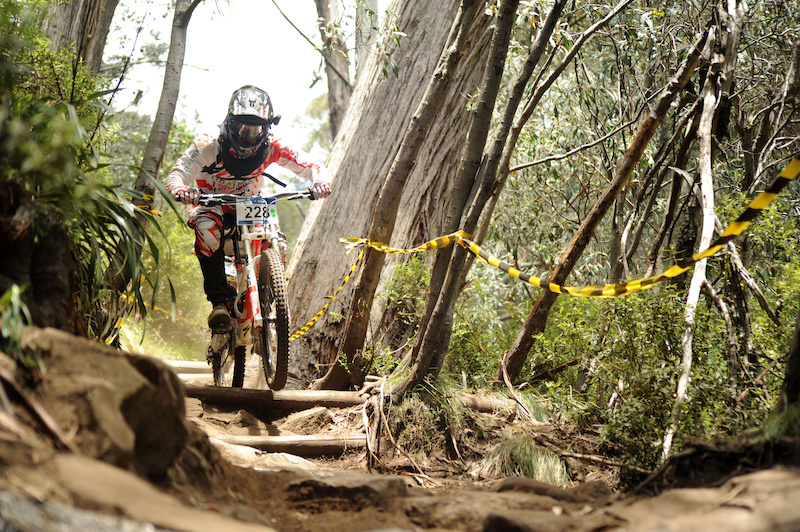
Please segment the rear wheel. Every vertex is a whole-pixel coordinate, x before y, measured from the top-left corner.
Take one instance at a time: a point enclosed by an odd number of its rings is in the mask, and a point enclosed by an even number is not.
[[[232,386],[234,381],[236,352],[234,331],[232,329],[230,332],[222,334],[216,334],[212,336],[212,342],[209,348],[209,352],[208,357],[211,363],[214,385],[219,386]]]
[[[212,333],[212,339],[208,355],[212,368],[212,373],[215,386],[242,387],[244,383],[246,346],[236,346],[236,317],[232,316],[229,331],[223,330]],[[227,274],[227,280],[235,294],[237,285],[237,277]]]
[[[237,346],[234,351],[234,363],[231,387],[243,387],[245,371],[245,356],[246,350],[245,346]]]
[[[262,357],[262,365],[267,384],[271,390],[280,390],[285,386],[288,372],[289,346],[289,319],[283,263],[277,251],[273,248],[269,248],[262,253],[259,268],[258,285],[259,299],[263,321],[261,329],[256,335],[256,347]]]

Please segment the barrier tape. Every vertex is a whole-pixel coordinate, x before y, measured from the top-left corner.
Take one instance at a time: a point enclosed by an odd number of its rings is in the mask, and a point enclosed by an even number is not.
[[[343,288],[355,271],[358,264],[365,254],[366,248],[365,246],[360,252],[354,263],[338,289],[336,291],[333,296],[329,296],[329,300],[317,314],[305,325],[290,336],[289,340],[290,342],[295,340],[304,334],[324,315],[332,301],[336,300],[336,297]]]
[[[521,271],[482,250],[478,245],[468,239],[469,235],[461,231],[433,240],[415,248],[405,249],[388,248],[384,243],[373,243],[365,239],[353,238],[341,239],[351,247],[362,245],[387,253],[412,253],[424,250],[441,248],[456,242],[480,260],[512,276],[539,288],[562,294],[584,297],[613,298],[643,290],[686,272],[697,262],[715,254],[748,227],[761,211],[767,207],[784,187],[800,175],[800,159],[793,159],[780,173],[770,186],[753,200],[745,211],[706,249],[694,254],[689,258],[682,260],[661,274],[628,282],[598,286],[571,287],[558,285]]]
[[[390,248],[387,244],[360,238],[343,238],[339,240],[348,247],[348,253],[354,248],[362,246],[361,251],[338,289],[320,311],[305,325],[290,336],[289,340],[294,341],[308,331],[326,312],[329,306],[343,288],[355,271],[367,248],[372,248],[380,252],[391,254],[408,254],[445,248],[456,242],[480,260],[522,281],[537,287],[557,293],[580,297],[614,298],[641,291],[688,271],[698,261],[711,257],[737,236],[746,230],[759,213],[769,205],[786,185],[800,176],[800,159],[792,159],[772,183],[752,201],[748,207],[708,248],[680,261],[661,274],[627,282],[600,286],[592,285],[581,287],[561,286],[523,272],[496,257],[487,253],[469,239],[470,234],[460,231],[434,239],[414,248]],[[120,318],[113,330],[118,331],[124,318]],[[116,336],[116,332],[105,341],[110,344]]]
[[[384,253],[407,254],[423,251],[444,248],[449,246],[460,239],[472,236],[462,231],[458,232],[433,240],[414,248],[408,249],[390,248],[385,243],[377,242],[372,242],[368,240],[357,238],[341,238],[340,242],[345,243],[348,248],[348,253],[353,249],[363,244],[368,244],[363,246],[356,260],[340,286],[329,300],[319,312],[305,325],[290,336],[289,340],[294,341],[304,334],[324,315],[332,301],[336,300],[336,297],[343,288],[355,271],[358,264],[362,259],[367,248],[371,247]]]

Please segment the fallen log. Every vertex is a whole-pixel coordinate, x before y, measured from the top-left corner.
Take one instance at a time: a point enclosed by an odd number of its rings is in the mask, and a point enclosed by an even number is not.
[[[473,394],[463,392],[457,392],[455,396],[463,406],[479,412],[490,413],[511,412],[516,408],[516,402],[502,397]]]
[[[366,398],[359,396],[357,392],[317,390],[283,390],[279,391],[226,387],[184,385],[186,396],[198,399],[204,402],[232,405],[246,407],[273,408],[291,410],[302,410],[318,406],[329,407],[346,407],[363,404]]]
[[[359,451],[366,448],[366,436],[362,434],[351,434],[349,435],[298,435],[276,436],[231,436],[217,437],[221,441],[228,444],[252,447],[268,452],[283,452],[299,456],[340,455],[347,451]]]

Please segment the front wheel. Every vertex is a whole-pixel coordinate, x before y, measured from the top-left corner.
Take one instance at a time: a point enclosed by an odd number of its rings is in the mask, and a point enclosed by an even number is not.
[[[259,266],[258,285],[259,299],[263,321],[261,329],[256,335],[256,346],[262,358],[262,365],[267,384],[271,390],[280,390],[285,386],[288,372],[289,346],[289,317],[286,292],[285,276],[282,261],[276,249],[268,248],[262,253]]]

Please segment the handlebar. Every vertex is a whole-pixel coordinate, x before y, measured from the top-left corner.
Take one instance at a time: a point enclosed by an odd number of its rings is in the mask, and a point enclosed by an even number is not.
[[[256,195],[248,197],[232,194],[201,193],[199,199],[199,205],[206,206],[234,205],[238,202],[244,201],[252,197],[258,197],[266,199],[284,200],[288,201],[302,199],[314,199],[312,192],[309,189],[304,191],[291,191],[281,192],[274,194],[266,195]]]

